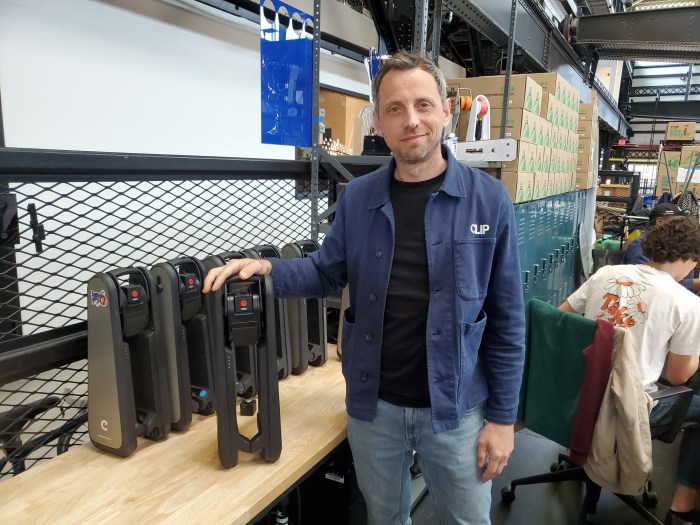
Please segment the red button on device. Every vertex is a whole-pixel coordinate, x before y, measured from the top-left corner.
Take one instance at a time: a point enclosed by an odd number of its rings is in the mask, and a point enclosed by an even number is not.
[[[131,294],[133,298],[137,298],[138,296],[139,295],[137,290],[132,290]]]
[[[248,306],[248,301],[245,299],[241,299],[239,303],[242,308],[244,308]]]

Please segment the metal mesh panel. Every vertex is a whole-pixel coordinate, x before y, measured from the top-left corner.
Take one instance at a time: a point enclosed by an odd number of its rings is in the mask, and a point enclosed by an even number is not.
[[[0,292],[0,342],[86,321],[86,283],[95,274],[120,267],[139,266],[150,268],[156,263],[183,256],[203,257],[262,244],[281,245],[310,237],[310,202],[297,180],[249,180],[158,180],[74,182],[8,183],[8,192],[16,196],[19,226],[19,241],[0,252],[2,288]],[[67,403],[79,407],[85,407],[87,392],[87,361],[82,361],[0,387],[0,414],[24,403],[55,395],[60,398],[60,403],[29,424],[19,438],[24,443],[41,438],[80,415],[80,408],[67,408]],[[26,210],[31,203],[36,206],[38,222],[46,231],[40,252],[32,238],[36,231]],[[31,452],[24,466],[29,467],[42,459],[56,454],[56,440]],[[72,443],[87,440],[87,427],[84,423],[73,435]],[[0,480],[12,474],[12,462],[6,462],[0,472]],[[324,200],[318,206],[325,210]]]
[[[310,211],[309,200],[295,198],[295,182],[290,180],[203,180],[199,181],[162,181],[10,184],[10,192],[16,194],[21,236],[19,244],[9,255],[15,257],[17,276],[14,283],[10,280],[8,288],[18,290],[20,317],[15,328],[25,335],[86,320],[85,284],[93,274],[120,267],[139,266],[150,267],[159,262],[183,256],[203,257],[225,251],[238,250],[260,244],[278,245],[308,237]],[[28,215],[21,212],[32,202],[36,205],[38,218],[46,233],[42,254],[36,252]],[[0,332],[0,341],[13,335]]]

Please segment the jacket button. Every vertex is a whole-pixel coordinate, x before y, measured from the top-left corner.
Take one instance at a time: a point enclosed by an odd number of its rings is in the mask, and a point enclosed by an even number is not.
[[[377,250],[375,254],[377,258],[381,258],[383,254],[383,251],[381,250]]]
[[[374,294],[369,294],[369,298],[368,296],[370,302],[372,302],[376,301],[376,295]]]
[[[371,333],[367,332],[364,337],[367,342],[371,341],[373,337]]]
[[[366,373],[362,373],[360,377],[360,379],[362,382],[366,382],[368,379],[368,377]]]

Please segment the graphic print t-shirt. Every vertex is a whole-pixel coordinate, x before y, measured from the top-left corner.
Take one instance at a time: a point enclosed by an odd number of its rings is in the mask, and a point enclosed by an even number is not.
[[[573,309],[590,319],[602,319],[629,330],[634,346],[642,380],[647,387],[658,379],[663,369],[667,352],[683,355],[700,355],[700,298],[677,283],[669,274],[646,265],[612,265],[602,267],[567,299]]]

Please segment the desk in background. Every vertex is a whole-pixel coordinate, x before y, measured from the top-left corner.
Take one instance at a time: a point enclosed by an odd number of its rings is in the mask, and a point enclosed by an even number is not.
[[[0,522],[11,524],[71,523],[76,524],[118,523],[122,524],[163,523],[247,524],[273,503],[339,445],[346,438],[345,385],[333,345],[329,345],[329,360],[323,367],[310,367],[302,376],[290,376],[279,383],[282,431],[282,455],[276,463],[265,463],[259,454],[239,453],[239,464],[230,470],[221,467],[217,452],[216,415],[205,417],[194,414],[191,428],[184,433],[171,432],[166,440],[157,443],[139,437],[137,451],[128,458],[121,458],[99,451],[89,443],[79,446],[20,475],[0,483]],[[240,431],[250,437],[257,428],[253,417],[239,418]]]

